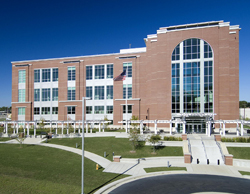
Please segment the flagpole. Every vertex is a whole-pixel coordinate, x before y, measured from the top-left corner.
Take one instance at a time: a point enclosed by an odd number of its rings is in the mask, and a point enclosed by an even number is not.
[[[128,107],[127,103],[128,95],[128,87],[127,78],[126,80],[126,133],[128,133]],[[126,79],[128,76],[128,67],[127,65],[126,72]]]

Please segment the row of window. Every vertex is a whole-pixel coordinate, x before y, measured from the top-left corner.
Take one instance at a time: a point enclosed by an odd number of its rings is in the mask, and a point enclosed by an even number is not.
[[[34,101],[51,101],[51,88],[43,88],[41,89],[42,91],[42,97],[40,94],[40,89],[34,89]],[[58,101],[58,88],[52,88],[52,101]]]
[[[104,112],[104,106],[94,106],[94,113],[93,111],[93,107],[91,106],[86,106],[86,114],[104,114],[105,110]],[[106,114],[113,114],[113,106],[106,106]],[[132,113],[132,105],[128,105],[128,113]],[[123,105],[123,113],[126,113],[126,107],[127,106]]]

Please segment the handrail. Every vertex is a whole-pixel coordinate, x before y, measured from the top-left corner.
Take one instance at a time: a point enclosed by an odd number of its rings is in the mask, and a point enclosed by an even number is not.
[[[190,140],[191,139],[187,138],[188,142],[188,145],[189,153],[192,155],[191,147]]]
[[[223,161],[225,162],[224,154],[223,154],[221,146],[219,142],[215,140],[217,145],[219,148]]]
[[[206,158],[207,159],[208,159],[205,147],[202,137],[201,138],[201,139],[203,146]]]

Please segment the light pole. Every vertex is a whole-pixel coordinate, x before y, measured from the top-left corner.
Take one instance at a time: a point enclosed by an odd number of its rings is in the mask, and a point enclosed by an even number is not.
[[[85,112],[84,114],[85,104],[85,98],[86,100],[91,98],[86,97],[82,97],[82,192],[80,193],[84,194],[84,116]]]

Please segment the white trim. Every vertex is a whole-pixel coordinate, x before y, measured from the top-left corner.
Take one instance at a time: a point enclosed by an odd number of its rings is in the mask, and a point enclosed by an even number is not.
[[[68,100],[64,101],[58,101],[63,103],[64,102],[82,102],[82,100]]]
[[[123,54],[136,53],[146,52],[146,47],[142,47],[140,48],[134,48],[124,49],[120,49],[120,54]]]
[[[152,39],[151,42],[157,42],[157,39]]]
[[[121,106],[125,106],[127,105],[126,104],[120,104]],[[134,106],[134,104],[127,104],[128,105],[130,105]]]
[[[11,104],[16,104],[29,103],[33,103],[31,102],[11,102]]]
[[[236,31],[230,31],[229,34],[236,34]]]
[[[65,105],[65,107],[72,107],[70,106],[74,107],[77,107],[77,105]]]
[[[138,98],[133,98],[131,99],[126,99],[128,100],[132,101],[130,100],[136,100],[140,101],[142,99]],[[115,101],[118,101],[127,100],[125,99],[115,99]]]
[[[239,28],[239,25],[232,25],[234,26],[230,26],[229,29],[230,30],[235,30],[239,29],[240,30],[242,28]]]
[[[157,34],[150,34],[152,35],[147,35],[147,39],[153,38],[157,38]]]
[[[28,106],[16,106],[16,108],[26,108]]]

